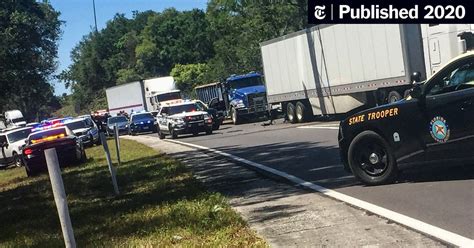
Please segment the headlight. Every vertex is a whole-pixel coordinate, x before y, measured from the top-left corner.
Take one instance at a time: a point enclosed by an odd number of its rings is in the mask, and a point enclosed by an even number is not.
[[[204,114],[204,119],[208,119],[212,118],[211,115],[207,114]]]
[[[125,128],[128,128],[129,127],[128,123],[126,126],[125,124]]]
[[[146,122],[149,124],[152,122],[150,120]]]
[[[183,118],[179,118],[175,119],[175,120],[177,124],[181,124],[185,122]]]
[[[235,104],[236,103],[235,107],[236,105],[236,108],[244,108],[245,107],[245,103],[244,105],[243,100],[239,99],[240,100],[236,100]]]

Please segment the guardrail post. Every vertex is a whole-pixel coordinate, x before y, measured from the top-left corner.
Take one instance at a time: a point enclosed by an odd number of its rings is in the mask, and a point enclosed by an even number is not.
[[[105,134],[101,132],[100,135],[101,142],[104,149],[106,158],[111,176],[115,194],[118,195],[119,195],[119,190],[116,178],[116,170],[114,166],[112,164],[110,153],[105,135]]]
[[[57,209],[66,248],[75,248],[76,246],[72,225],[69,213],[69,211],[65,192],[57,155],[55,148],[51,148],[44,151],[49,175],[52,187],[55,202]]]
[[[118,164],[119,168],[121,165],[120,152],[120,148],[119,131],[118,126],[116,123],[114,126],[115,141],[117,156]]]

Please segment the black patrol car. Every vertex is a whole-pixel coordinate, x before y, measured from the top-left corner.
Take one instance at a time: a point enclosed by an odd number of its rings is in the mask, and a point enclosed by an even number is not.
[[[362,111],[349,117],[340,123],[339,138],[339,145],[344,167],[365,184],[374,185],[389,183],[396,179],[398,171],[409,165],[427,163],[442,162],[448,164],[456,162],[474,161],[474,52],[469,52],[454,59],[433,75],[425,82],[416,83],[407,98],[397,102]]]

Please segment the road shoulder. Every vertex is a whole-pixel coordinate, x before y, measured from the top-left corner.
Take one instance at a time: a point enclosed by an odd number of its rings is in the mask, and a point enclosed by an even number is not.
[[[179,160],[190,168],[198,179],[205,183],[210,190],[218,191],[227,197],[231,206],[241,214],[248,222],[251,228],[257,231],[272,247],[342,246],[346,247],[363,246],[388,247],[405,247],[409,246],[422,247],[441,247],[445,245],[412,230],[387,220],[327,197],[317,192],[311,192],[266,178],[252,170],[216,155],[202,152],[192,148],[160,140],[153,136],[138,136],[136,137],[128,137],[169,155]]]

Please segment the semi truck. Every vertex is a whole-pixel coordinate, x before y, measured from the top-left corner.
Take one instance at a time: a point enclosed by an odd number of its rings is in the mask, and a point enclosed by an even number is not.
[[[165,101],[181,99],[180,91],[176,88],[173,77],[158,77],[129,83],[115,86],[106,89],[106,93],[108,106],[109,115],[114,116],[121,112],[129,114],[133,112],[146,111],[151,111],[155,110]]]
[[[440,24],[336,24],[316,26],[261,43],[261,49],[268,103],[272,105],[279,105],[288,120],[293,123],[306,121],[314,116],[345,114],[361,109],[398,101],[407,95],[412,86],[411,74],[416,74],[424,80],[449,60],[472,46],[472,39],[473,24],[444,25]]]
[[[231,117],[233,124],[240,124],[245,119],[253,119],[265,115],[267,112],[266,90],[260,73],[253,72],[242,75],[232,75],[223,81],[204,85],[196,87],[195,90],[197,98],[205,103],[211,108],[215,109],[220,112],[225,116]]]

